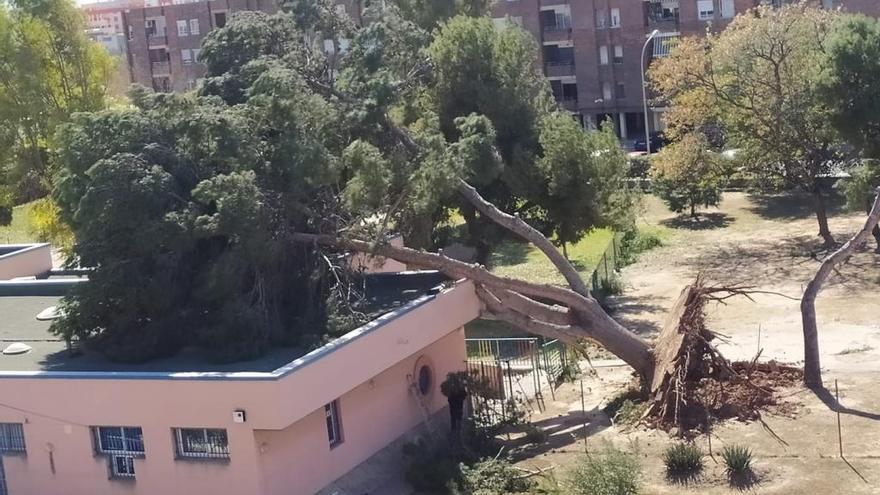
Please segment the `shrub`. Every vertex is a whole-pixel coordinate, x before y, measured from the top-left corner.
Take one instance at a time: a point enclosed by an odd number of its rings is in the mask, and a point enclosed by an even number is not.
[[[637,260],[638,255],[642,253],[660,246],[663,244],[661,236],[656,232],[650,230],[638,229],[631,229],[626,232],[621,240],[619,256],[619,265],[623,266],[631,264]]]
[[[638,422],[647,405],[642,394],[638,389],[632,388],[627,388],[619,393],[613,398],[608,403],[603,410],[608,417],[612,419],[614,423],[624,425]]]
[[[635,495],[639,493],[641,476],[639,463],[635,454],[621,450],[610,444],[606,444],[601,452],[585,455],[571,471],[567,479],[567,493],[574,495]]]
[[[599,288],[602,296],[617,295],[624,293],[624,284],[622,278],[616,273],[612,272],[606,277],[601,279]]]
[[[738,477],[748,475],[751,471],[752,453],[747,447],[739,445],[725,446],[722,452],[722,457],[725,464],[728,476],[733,477]]]
[[[460,465],[461,474],[456,493],[463,495],[504,495],[510,493],[518,493],[525,492],[534,487],[534,482],[522,477],[522,473],[513,468],[511,464],[505,460],[488,458],[475,463],[471,466]]]
[[[530,423],[525,426],[525,437],[526,441],[530,444],[534,444],[539,445],[544,443],[548,440],[548,435],[546,431],[541,428]]]
[[[447,493],[458,479],[460,472],[460,468],[449,447],[441,444],[433,444],[420,440],[419,442],[406,444],[403,448],[404,455],[407,459],[404,471],[404,479],[417,491],[431,493]]]
[[[664,456],[664,463],[666,467],[668,475],[675,477],[678,476],[693,476],[700,472],[703,468],[702,453],[698,447],[691,443],[678,443],[666,449]]]

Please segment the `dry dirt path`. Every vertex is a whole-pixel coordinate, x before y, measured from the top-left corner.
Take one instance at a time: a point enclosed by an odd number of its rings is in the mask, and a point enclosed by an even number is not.
[[[872,244],[831,277],[817,304],[823,372],[832,393],[835,378],[840,384],[845,461],[838,456],[837,424],[831,397],[819,397],[807,390],[793,389],[788,393],[802,405],[796,419],[766,415],[763,422],[729,422],[714,428],[713,441],[716,453],[727,443],[747,444],[755,453],[760,482],[744,490],[749,493],[784,494],[880,494],[880,256],[871,252]],[[665,245],[646,254],[623,271],[626,292],[613,301],[616,317],[651,339],[683,286],[701,272],[714,285],[749,285],[798,298],[819,264],[809,253],[818,245],[815,220],[806,200],[787,197],[754,197],[741,193],[726,193],[721,208],[708,210],[708,220],[697,226],[680,222],[653,197],[646,198],[646,211],[639,222],[669,227],[671,234]],[[586,376],[586,414],[581,405],[580,384],[563,384],[545,413],[534,416],[534,422],[551,432],[549,442],[521,463],[536,468],[555,464],[560,472],[584,451],[583,424],[586,416],[587,448],[594,448],[606,439],[621,445],[635,444],[642,460],[645,479],[644,494],[698,493],[721,494],[743,493],[727,485],[719,455],[705,460],[707,468],[699,483],[687,486],[671,484],[665,480],[661,453],[672,441],[666,433],[637,428],[627,429],[614,426],[600,409],[630,378],[625,366],[598,367],[595,376]],[[774,295],[757,294],[754,302],[742,298],[708,306],[710,328],[729,337],[729,342],[720,346],[725,355],[734,359],[749,359],[762,347],[762,358],[800,364],[803,356],[799,302]],[[864,217],[831,209],[830,230],[840,239],[850,237]],[[705,437],[697,440],[706,452],[709,446]]]

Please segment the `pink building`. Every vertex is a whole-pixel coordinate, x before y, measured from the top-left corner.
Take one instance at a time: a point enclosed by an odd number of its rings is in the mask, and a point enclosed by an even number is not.
[[[292,495],[320,493],[395,494],[385,481],[358,474],[369,473],[370,458],[382,450],[385,460],[399,454],[404,439],[433,429],[443,435],[446,402],[438,386],[448,372],[462,369],[466,358],[463,325],[478,316],[480,307],[470,281],[449,282],[433,272],[371,274],[372,297],[383,310],[375,320],[309,353],[280,348],[257,360],[227,365],[209,365],[194,351],[140,365],[122,365],[85,352],[73,352],[48,330],[58,298],[75,279],[23,280],[0,283],[0,411],[0,494],[21,495],[177,494]]]

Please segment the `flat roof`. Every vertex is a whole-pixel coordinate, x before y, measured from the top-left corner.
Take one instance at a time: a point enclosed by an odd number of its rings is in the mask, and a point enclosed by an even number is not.
[[[210,361],[202,351],[195,349],[185,349],[174,356],[136,364],[113,362],[95,351],[78,348],[72,352],[63,339],[48,332],[52,322],[35,318],[39,313],[59,303],[61,295],[37,295],[31,290],[22,295],[7,295],[0,291],[0,351],[13,343],[22,343],[32,347],[27,353],[15,355],[0,354],[0,372],[115,372],[138,373],[238,373],[242,372],[269,373],[283,369],[311,350],[297,347],[276,347],[257,359],[230,363],[217,363]],[[448,280],[436,271],[388,273],[365,275],[363,288],[371,322],[346,335],[376,324],[377,320],[406,306],[427,294],[433,293]],[[334,341],[324,347],[333,347]]]

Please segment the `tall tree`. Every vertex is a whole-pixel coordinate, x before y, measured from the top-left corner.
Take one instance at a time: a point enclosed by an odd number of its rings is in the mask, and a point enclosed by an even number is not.
[[[654,87],[661,96],[669,101],[668,119],[674,133],[700,129],[712,123],[720,123],[728,146],[738,148],[744,164],[761,186],[784,186],[796,188],[812,195],[820,235],[828,246],[835,241],[828,227],[827,212],[821,178],[842,163],[839,153],[839,138],[831,121],[831,113],[815,82],[816,75],[821,71],[825,47],[838,13],[797,4],[780,8],[758,7],[749,15],[738,16],[722,33],[701,38],[684,39],[671,55],[653,66],[650,75]]]
[[[721,201],[723,178],[718,156],[709,149],[709,142],[702,133],[694,132],[683,136],[677,141],[664,148],[657,156],[652,164],[652,178],[655,192],[668,206],[673,212],[680,213],[688,209],[692,218],[696,218],[696,207],[716,206]]]
[[[62,131],[60,156],[63,166],[55,199],[76,233],[79,262],[96,268],[92,277],[65,300],[65,314],[54,331],[93,345],[117,359],[139,360],[172,353],[184,346],[199,346],[226,360],[258,355],[274,342],[308,342],[332,334],[333,312],[344,309],[347,299],[334,296],[321,243],[336,251],[353,249],[386,254],[383,234],[392,228],[405,229],[454,201],[471,206],[476,212],[545,252],[566,278],[569,289],[499,278],[482,268],[423,251],[402,248],[390,254],[411,264],[440,267],[453,276],[480,280],[480,294],[497,315],[528,330],[573,341],[584,337],[598,340],[647,377],[654,371],[648,344],[606,315],[572,266],[543,234],[519,217],[502,212],[470,185],[503,181],[509,166],[499,127],[492,118],[463,105],[448,123],[424,101],[445,78],[433,68],[443,66],[446,75],[467,74],[472,58],[433,63],[424,33],[390,9],[382,19],[354,32],[325,18],[334,9],[329,2],[314,2],[309,9],[275,15],[248,13],[234,17],[226,27],[209,34],[202,51],[209,72],[200,95],[156,95],[142,90],[131,95],[134,108],[80,114]],[[617,195],[603,189],[605,176],[617,178],[619,149],[610,147],[609,134],[585,137],[604,144],[583,148],[584,165],[562,155],[515,152],[521,144],[506,142],[508,154],[528,156],[539,199],[550,179],[537,164],[541,156],[563,186],[563,175],[575,172],[591,181],[599,204]],[[517,46],[461,36],[479,52],[487,42],[501,60],[516,60],[499,76],[511,108],[530,108],[522,99],[548,98],[548,94],[518,87],[514,67],[533,69],[535,52],[517,53]],[[351,43],[338,68],[329,68],[322,44],[304,43],[306,30],[313,39],[350,36]],[[547,113],[548,122],[529,130],[537,143],[540,129],[563,127],[569,141],[584,139],[584,132]],[[494,36],[490,22],[451,20],[436,34],[460,24],[479,36]],[[572,214],[604,205],[586,202]]]
[[[55,129],[75,112],[96,110],[102,107],[107,82],[112,70],[112,59],[101,46],[91,42],[85,35],[85,18],[71,0],[20,0],[0,5],[0,130],[0,148],[8,148],[8,152],[0,155],[0,165],[4,169],[5,181],[15,185],[20,200],[30,199],[48,192],[52,175],[50,154],[53,147]]]

